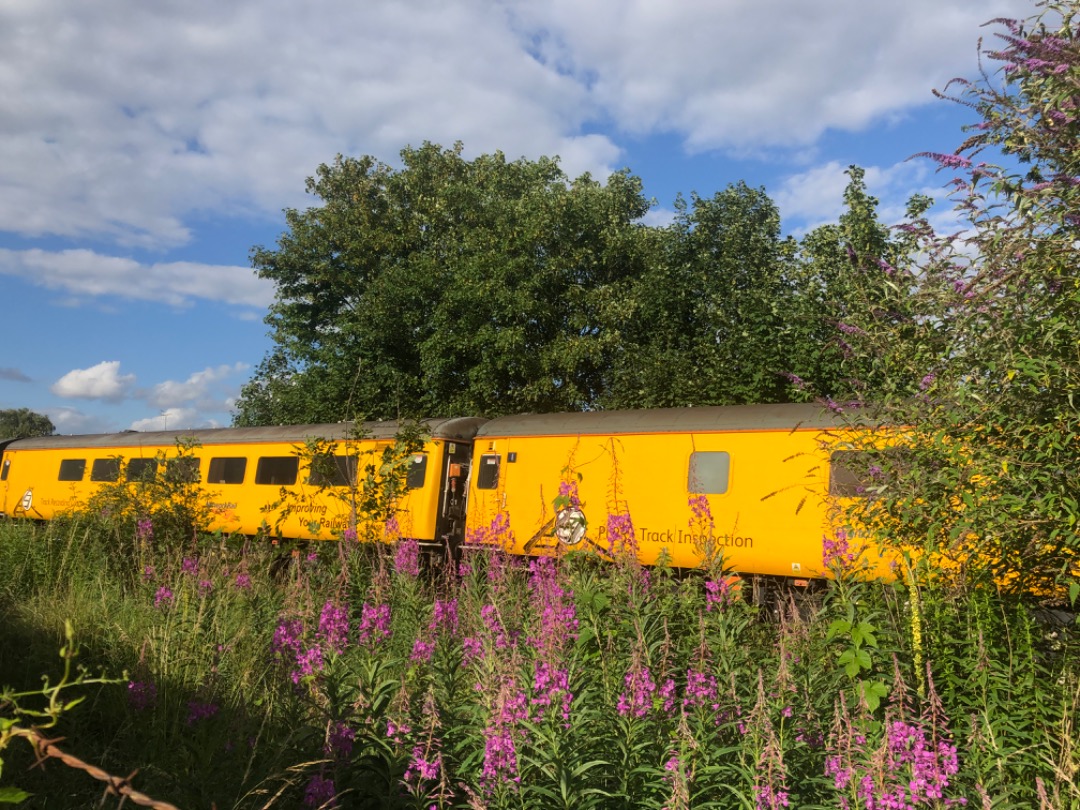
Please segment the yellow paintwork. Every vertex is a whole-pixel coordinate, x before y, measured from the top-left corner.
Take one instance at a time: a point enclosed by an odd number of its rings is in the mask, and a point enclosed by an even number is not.
[[[486,453],[502,457],[497,490],[478,489],[476,474],[471,482],[467,542],[478,544],[502,542],[515,553],[553,553],[560,545],[553,532],[554,502],[564,481],[571,490],[575,483],[587,524],[587,540],[577,545],[608,551],[607,516],[628,511],[632,520],[640,563],[653,564],[664,554],[675,567],[701,566],[710,542],[723,553],[724,565],[738,572],[801,578],[829,576],[822,562],[823,536],[835,534],[837,507],[828,503],[829,455],[821,429],[686,432],[478,437],[474,449],[474,471]],[[688,491],[690,455],[696,451],[726,451],[731,457],[727,492],[698,496]],[[890,577],[889,567],[874,553],[870,573]],[[697,516],[689,502],[702,496],[707,500],[712,526],[700,508]],[[500,524],[510,528],[497,537]]]
[[[135,446],[135,438],[110,446],[19,449],[17,444],[4,450],[3,459],[10,462],[7,480],[0,482],[0,501],[7,516],[47,520],[62,512],[79,508],[102,484],[89,481],[93,460],[122,456],[125,462],[133,458],[177,457],[176,445],[150,444]],[[212,529],[232,533],[255,534],[264,523],[273,529],[279,514],[262,512],[262,508],[280,499],[281,486],[254,484],[257,458],[296,455],[296,442],[252,442],[224,441],[198,447],[192,455],[200,459],[200,483],[210,502],[213,515]],[[325,488],[321,494],[317,486],[307,485],[308,470],[302,461],[295,485],[283,488],[293,496],[294,510],[281,525],[281,534],[286,537],[323,540],[338,538],[351,524],[348,487]],[[408,491],[400,503],[400,535],[426,541],[435,540],[435,517],[445,441],[431,440],[423,448],[429,459],[423,487]],[[210,457],[242,457],[248,459],[244,484],[206,484]],[[359,456],[359,470],[372,460],[377,464],[383,449],[392,443],[384,440],[362,440],[335,444],[335,453]],[[87,459],[83,480],[76,482],[57,481],[61,459]],[[29,492],[31,504],[29,511],[19,508]]]

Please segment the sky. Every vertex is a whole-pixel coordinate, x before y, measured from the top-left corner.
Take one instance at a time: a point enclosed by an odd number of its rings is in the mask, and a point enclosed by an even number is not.
[[[557,156],[569,177],[630,169],[655,203],[646,222],[669,222],[677,195],[709,197],[739,180],[764,189],[780,208],[785,233],[797,236],[840,215],[848,165],[861,165],[885,223],[899,222],[909,195],[922,192],[942,202],[934,216],[949,218],[944,178],[919,152],[954,152],[974,113],[932,95],[954,77],[978,77],[978,41],[999,29],[982,25],[995,17],[1027,18],[1036,12],[1033,0],[410,0],[227,0],[5,0],[0,6],[0,409],[25,407],[48,416],[62,433],[228,426],[238,392],[273,345],[264,318],[276,292],[249,265],[253,246],[272,247],[285,228],[283,209],[315,206],[304,181],[337,155],[372,155],[394,167],[404,146],[463,143],[465,158],[501,150],[509,159]]]

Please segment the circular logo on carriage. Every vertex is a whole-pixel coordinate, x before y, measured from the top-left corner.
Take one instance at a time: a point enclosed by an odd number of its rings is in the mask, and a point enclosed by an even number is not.
[[[31,509],[33,498],[33,494],[32,489],[28,489],[24,494],[19,505],[23,511],[28,511]]]
[[[586,531],[586,522],[584,514],[580,509],[569,507],[559,511],[556,517],[554,534],[564,545],[571,546],[577,545],[584,538]]]

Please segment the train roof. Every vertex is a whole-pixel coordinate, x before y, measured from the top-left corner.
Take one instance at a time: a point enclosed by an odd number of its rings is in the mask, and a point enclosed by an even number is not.
[[[757,405],[718,406],[519,415],[496,418],[482,425],[477,432],[477,438],[524,436],[605,435],[653,433],[687,433],[819,430],[840,428],[854,424],[855,420],[815,404],[773,404]]]
[[[151,446],[173,446],[177,440],[192,439],[204,446],[228,443],[277,443],[284,442],[301,443],[313,437],[329,440],[344,440],[353,436],[356,422],[342,422],[323,424],[154,431],[141,432],[133,431],[106,434],[60,435],[13,440],[9,444],[12,450],[51,448],[80,447],[117,448]],[[420,420],[434,438],[455,441],[472,441],[479,427],[487,420],[477,417],[462,417],[458,418]],[[394,420],[360,422],[364,436],[378,440],[393,439],[405,423]]]

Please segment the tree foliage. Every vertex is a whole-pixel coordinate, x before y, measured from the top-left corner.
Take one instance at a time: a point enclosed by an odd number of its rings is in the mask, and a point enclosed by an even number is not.
[[[23,438],[52,435],[55,431],[55,427],[49,417],[32,411],[26,407],[17,409],[6,409],[0,410],[0,439],[7,438]]]
[[[260,275],[277,284],[277,299],[268,318],[276,344],[242,394],[238,424],[340,419],[358,414],[375,418],[581,409],[596,402],[618,341],[617,325],[627,286],[640,274],[642,226],[636,223],[649,210],[637,178],[618,172],[602,184],[585,175],[570,182],[553,159],[507,161],[500,153],[464,160],[460,145],[448,150],[429,144],[402,152],[403,169],[395,170],[370,158],[338,158],[332,166],[321,166],[307,189],[323,201],[322,206],[285,212],[289,228],[275,250],[256,248],[252,259]]]
[[[983,72],[978,80],[956,82],[945,96],[975,111],[980,119],[954,155],[930,155],[944,171],[955,172],[954,195],[967,227],[960,235],[940,236],[924,221],[908,226],[919,249],[917,272],[905,280],[911,287],[906,310],[896,318],[881,314],[869,320],[856,348],[863,358],[882,357],[891,383],[878,402],[888,420],[904,426],[905,454],[893,454],[891,483],[876,485],[863,507],[889,531],[881,539],[927,549],[934,560],[952,560],[958,572],[1009,590],[1050,593],[1057,582],[1076,581],[1080,479],[1075,461],[1080,442],[1080,243],[1080,108],[1080,43],[1072,16],[1076,3],[1058,1],[1030,21],[998,20],[1000,45],[982,53],[999,70]]]
[[[841,223],[812,233],[801,245],[781,235],[779,210],[763,190],[736,183],[708,198],[679,199],[673,223],[654,227],[641,222],[649,207],[637,178],[623,170],[600,183],[587,175],[570,180],[553,159],[507,161],[500,153],[464,160],[460,144],[450,150],[429,144],[403,151],[400,170],[365,158],[338,158],[307,184],[321,205],[285,212],[288,228],[274,249],[256,248],[252,259],[260,275],[275,282],[278,295],[268,317],[275,345],[239,398],[237,425],[371,419],[790,401],[810,397],[801,379],[812,379],[818,395],[845,397],[854,374],[832,335],[838,322],[851,319],[865,290],[851,279],[860,269],[847,257],[855,255],[898,263],[904,248],[879,222],[858,170],[854,168]]]

